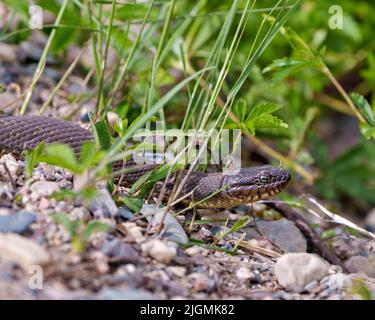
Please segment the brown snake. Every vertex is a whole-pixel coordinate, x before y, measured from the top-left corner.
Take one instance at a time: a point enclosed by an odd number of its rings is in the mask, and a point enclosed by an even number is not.
[[[184,186],[180,196],[189,194],[188,201],[202,202],[197,207],[204,208],[225,208],[253,202],[262,199],[266,199],[278,193],[286,188],[291,178],[289,173],[285,169],[269,166],[243,168],[235,175],[226,175],[222,173],[206,173],[194,171],[190,174]],[[12,153],[20,155],[27,149],[32,149],[41,143],[62,143],[70,145],[78,154],[83,142],[94,139],[92,133],[76,124],[48,117],[36,116],[0,116],[0,153]],[[125,175],[123,181],[124,185],[131,185],[141,176],[156,166],[137,165],[132,173]],[[167,182],[167,191],[173,189],[174,179]],[[118,163],[113,165],[113,170],[117,170],[122,167]]]

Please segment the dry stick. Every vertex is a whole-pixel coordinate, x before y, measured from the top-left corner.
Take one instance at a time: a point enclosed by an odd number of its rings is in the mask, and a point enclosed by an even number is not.
[[[5,164],[7,163],[3,163],[3,168],[4,166],[5,172],[6,172],[8,176],[13,190],[17,189],[16,188],[16,184],[11,174],[7,165]]]
[[[267,205],[281,214],[289,220],[294,222],[297,227],[303,234],[306,238],[309,244],[314,247],[319,254],[321,256],[332,264],[342,266],[343,271],[347,272],[346,268],[342,262],[336,255],[332,249],[323,241],[321,239],[318,233],[313,229],[309,225],[305,219],[296,211],[285,203],[277,201],[264,201],[263,203]]]

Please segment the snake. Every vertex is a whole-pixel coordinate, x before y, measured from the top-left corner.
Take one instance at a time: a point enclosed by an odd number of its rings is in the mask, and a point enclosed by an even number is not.
[[[183,186],[180,195],[187,203],[196,202],[198,208],[229,208],[270,198],[287,188],[291,178],[290,173],[284,168],[268,165],[240,168],[235,174],[227,174],[223,172],[203,172],[197,171],[185,172],[187,175],[186,182]],[[66,121],[51,117],[32,115],[15,116],[11,115],[0,115],[0,154],[10,153],[21,156],[25,154],[25,150],[32,150],[42,143],[47,144],[60,143],[69,145],[78,155],[83,144],[94,139],[92,132],[73,122]],[[154,164],[135,164],[130,161],[128,165],[132,166],[131,173],[123,175],[121,183],[125,186],[130,186],[142,176],[158,166]],[[166,181],[166,190],[170,195],[176,182],[176,174]],[[116,161],[112,166],[113,172],[123,168],[123,163]]]

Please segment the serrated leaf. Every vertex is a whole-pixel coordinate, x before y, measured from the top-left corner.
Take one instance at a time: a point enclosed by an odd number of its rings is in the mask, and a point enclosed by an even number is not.
[[[249,130],[250,134],[254,135],[257,128],[275,128],[280,127],[287,128],[288,126],[287,124],[277,117],[271,114],[272,113],[278,110],[281,106],[277,104],[269,103],[262,103],[252,108],[250,112],[245,121],[246,128]]]
[[[245,118],[247,111],[247,107],[246,100],[242,99],[239,99],[236,103],[233,108],[233,111],[241,123],[242,122],[246,119]]]
[[[375,127],[371,126],[366,123],[361,123],[360,125],[360,129],[363,136],[368,140],[372,138],[375,139]]]
[[[252,108],[246,120],[247,121],[251,119],[254,119],[259,116],[265,114],[270,114],[280,109],[282,106],[278,104],[270,103],[261,103]]]
[[[275,83],[277,83],[289,76],[300,71],[308,66],[312,66],[312,62],[305,59],[299,58],[284,58],[275,60],[268,66],[263,70],[263,74],[270,71],[275,71],[271,80]]]

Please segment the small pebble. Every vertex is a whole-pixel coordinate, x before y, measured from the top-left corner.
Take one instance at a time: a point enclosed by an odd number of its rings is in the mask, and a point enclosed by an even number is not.
[[[167,267],[168,272],[169,271],[174,275],[181,278],[185,276],[187,271],[185,267],[175,266],[169,266],[171,267]]]
[[[245,267],[241,267],[237,270],[236,275],[236,277],[240,280],[247,280],[251,278],[254,278],[254,273],[250,271],[250,269]]]
[[[193,246],[191,247],[186,249],[185,252],[187,255],[192,256],[196,256],[201,254],[206,256],[207,250],[201,247],[197,246]]]
[[[34,195],[35,200],[36,199],[42,197],[46,197],[50,196],[54,193],[60,191],[60,187],[58,183],[57,182],[49,181],[35,181],[30,187],[30,189]]]
[[[215,281],[206,275],[202,273],[194,272],[196,273],[192,273],[188,276],[188,280],[192,282],[192,285],[195,291],[199,292],[204,291],[208,291],[208,292],[214,289],[215,285]]]
[[[127,220],[133,219],[134,218],[134,214],[126,207],[125,206],[121,206],[120,208],[119,206],[118,212],[119,216],[124,219]]]
[[[157,239],[153,239],[141,245],[141,249],[143,253],[147,254],[156,260],[165,264],[167,264],[171,262],[176,255],[177,253],[176,247],[166,243],[163,241]]]
[[[135,224],[137,223],[130,222],[126,222],[121,224],[122,228],[129,237],[130,237],[135,241],[142,241],[144,238],[140,228]]]

